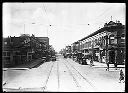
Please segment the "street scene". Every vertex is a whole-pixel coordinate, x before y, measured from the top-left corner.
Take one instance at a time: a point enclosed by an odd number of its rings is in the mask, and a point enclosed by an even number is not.
[[[71,59],[67,58],[68,59],[63,58],[63,56],[58,56],[56,61],[53,61],[47,62],[43,64],[36,68],[30,69],[28,69],[22,68],[22,70],[18,68],[17,69],[11,68],[6,69],[3,74],[3,78],[5,79],[6,84],[3,86],[4,90],[9,91],[38,91],[43,92],[50,91],[57,92],[55,91],[62,92],[104,92],[102,91],[111,92],[109,91],[116,92],[120,92],[124,91],[124,88],[125,84],[123,83],[119,83],[119,77],[120,67],[125,73],[125,71],[124,67],[119,65],[119,67],[116,71],[112,64],[110,67],[110,71],[108,72],[106,72],[105,68],[107,68],[106,64],[95,62],[94,63],[95,66],[91,67],[88,65],[81,65],[75,62]]]
[[[125,69],[126,47],[126,43],[125,38],[126,36],[125,16],[126,7],[125,3],[52,3],[48,3],[44,2],[40,3],[15,3],[7,2],[2,4],[3,10],[3,25],[2,60],[2,91],[5,92],[125,92]]]

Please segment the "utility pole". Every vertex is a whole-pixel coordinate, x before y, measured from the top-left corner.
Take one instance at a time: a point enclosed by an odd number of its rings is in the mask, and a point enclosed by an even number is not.
[[[112,15],[111,17],[111,22],[112,20]]]
[[[24,25],[24,35],[25,33],[25,23]]]
[[[108,36],[109,38],[107,31],[106,34],[106,51],[105,56],[106,54],[106,59],[107,69],[105,69],[109,71],[109,57],[108,53],[109,55],[108,46]]]
[[[47,38],[48,36],[48,30],[49,26],[45,26],[47,27]]]

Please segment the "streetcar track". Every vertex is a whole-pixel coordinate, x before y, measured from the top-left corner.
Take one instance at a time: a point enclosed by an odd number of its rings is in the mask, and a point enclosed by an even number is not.
[[[77,87],[81,87],[72,73],[68,66],[63,62],[63,63],[67,68],[71,76],[72,76],[75,83]]]
[[[78,88],[81,88],[82,86],[80,84],[77,80],[72,71],[71,68],[68,67],[71,67],[87,82],[92,86],[93,89],[97,90],[93,84],[86,78],[74,66],[70,64],[68,60],[64,59],[65,60],[65,62],[62,62],[66,67],[68,70],[73,79],[73,80]],[[43,92],[46,90],[47,87],[47,83],[48,83],[50,76],[55,63],[54,62],[52,62],[52,66],[50,66],[51,67],[45,82],[44,83],[43,87],[40,87],[43,90]],[[58,91],[60,87],[60,77],[59,77],[59,63],[57,62]],[[31,89],[31,88],[21,88],[17,90],[21,90],[22,89],[22,90]],[[67,66],[69,64],[70,66]],[[65,62],[66,62],[66,63]],[[33,88],[32,89],[33,89]]]
[[[59,76],[59,64],[58,66],[59,63],[57,61],[57,70],[58,82],[58,91],[60,87]]]
[[[98,89],[86,78],[73,66],[69,63],[70,62],[66,60],[67,63],[71,65],[70,66],[82,77],[87,83],[88,81],[89,86],[90,84],[92,88],[97,91]]]
[[[51,67],[50,71],[47,78],[43,88],[43,93],[45,91],[48,81],[50,77],[51,72],[54,65],[54,61]]]

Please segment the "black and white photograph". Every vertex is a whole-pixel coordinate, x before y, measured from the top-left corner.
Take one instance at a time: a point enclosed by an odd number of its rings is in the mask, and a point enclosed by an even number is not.
[[[126,3],[118,3],[96,2],[84,2],[80,3],[66,2],[3,2],[2,5],[2,91],[5,92],[125,92],[125,75],[126,43]]]

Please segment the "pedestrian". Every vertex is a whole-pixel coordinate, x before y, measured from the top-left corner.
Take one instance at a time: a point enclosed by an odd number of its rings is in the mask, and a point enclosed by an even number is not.
[[[90,66],[93,66],[93,62],[91,58],[90,62]]]
[[[109,72],[109,67],[110,59],[109,55],[106,57],[105,58],[107,66],[106,72],[108,70]]]
[[[90,62],[90,66],[93,66],[93,55],[91,55],[90,60],[91,58]]]
[[[124,82],[124,77],[125,77],[123,72],[121,68],[120,73],[119,82],[120,84],[122,80],[124,84],[125,80]]]
[[[107,67],[106,72],[108,70],[109,72],[109,62],[105,63],[107,64]]]
[[[115,70],[117,70],[117,62],[114,63],[115,67]]]

